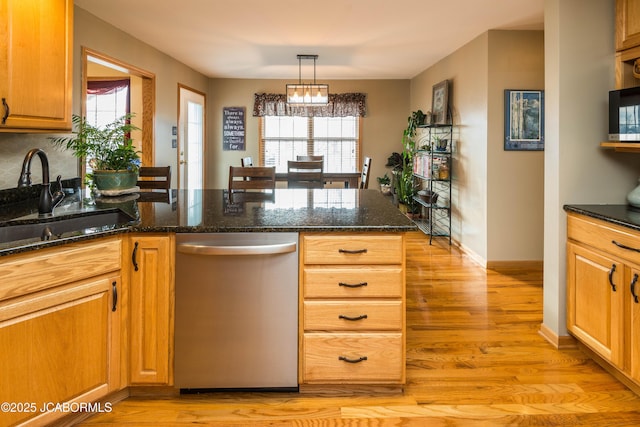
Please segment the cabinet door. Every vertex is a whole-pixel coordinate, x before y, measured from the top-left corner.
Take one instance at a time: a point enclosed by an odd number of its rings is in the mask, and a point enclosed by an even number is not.
[[[54,290],[6,302],[0,308],[0,353],[2,361],[0,365],[0,395],[3,401],[29,406],[21,410],[0,412],[0,425],[11,425],[31,418],[34,424],[43,425],[66,414],[56,411],[47,413],[39,411],[47,404],[69,402],[92,402],[120,387],[118,367],[120,330],[117,326],[120,315],[119,304],[113,291],[120,283],[120,276],[104,277],[97,279],[91,279],[59,287]]]
[[[173,237],[165,235],[132,235],[129,242],[133,264],[130,273],[130,343],[131,354],[130,363],[131,367],[130,380],[132,384],[173,384],[173,323],[174,297],[173,293],[174,273]]]
[[[634,47],[640,45],[640,0],[616,0],[616,50],[618,51]]]
[[[71,129],[73,0],[44,0],[40,1],[8,0],[0,0],[0,98],[4,99],[4,104],[0,106],[0,130],[35,129],[50,129],[54,130]],[[2,119],[6,112],[5,108],[10,110],[4,124]]]
[[[625,293],[630,309],[629,311],[628,326],[625,330],[625,342],[629,343],[629,359],[626,367],[633,380],[640,381],[640,289],[640,267],[630,267],[628,270]]]
[[[623,368],[623,344],[624,298],[625,292],[624,275],[625,265],[618,260],[603,255],[579,245],[568,243],[567,260],[567,326],[569,331],[593,350],[618,367]]]

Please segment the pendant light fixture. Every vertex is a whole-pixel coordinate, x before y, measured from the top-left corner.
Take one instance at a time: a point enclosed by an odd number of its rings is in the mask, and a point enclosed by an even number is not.
[[[299,105],[310,105],[308,106],[324,105],[328,104],[328,84],[316,84],[316,61],[319,55],[310,55],[298,54],[297,56],[299,63],[299,82],[296,84],[286,84],[286,96],[288,104]],[[313,83],[302,83],[301,74],[301,61],[304,59],[313,59],[314,63],[313,68],[314,70]]]

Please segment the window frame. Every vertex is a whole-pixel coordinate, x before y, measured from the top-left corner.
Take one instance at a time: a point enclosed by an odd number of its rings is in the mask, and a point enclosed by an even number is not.
[[[357,135],[355,139],[355,162],[353,172],[358,172],[362,161],[362,136],[363,116],[349,116],[356,119]],[[258,157],[258,163],[261,167],[265,165],[265,121],[265,117],[278,117],[276,116],[258,116],[258,127],[259,125],[258,134],[258,146],[259,150]],[[314,138],[313,133],[313,116],[307,116],[307,134],[306,139],[307,155],[313,155],[314,144],[316,140],[329,141],[334,138]],[[327,170],[326,163],[325,164],[325,170]],[[346,173],[351,171],[342,171]]]

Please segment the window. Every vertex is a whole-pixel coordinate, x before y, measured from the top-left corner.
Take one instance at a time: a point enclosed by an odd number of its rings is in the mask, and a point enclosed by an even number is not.
[[[87,82],[86,111],[86,118],[89,124],[97,127],[101,127],[129,113],[130,98],[129,91],[130,83],[129,79],[123,79],[121,80],[96,80]],[[86,159],[85,171],[89,174],[92,170],[89,164],[90,159]]]
[[[355,172],[359,168],[361,145],[360,136],[361,118],[353,116],[337,117],[319,117],[275,116],[265,115],[260,122],[260,158],[264,166],[275,166],[277,172],[287,172],[287,160],[295,160],[297,155],[323,155],[325,161],[324,168],[325,172]]]

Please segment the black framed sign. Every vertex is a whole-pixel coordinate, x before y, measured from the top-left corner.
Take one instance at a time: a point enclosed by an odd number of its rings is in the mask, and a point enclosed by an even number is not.
[[[540,151],[544,150],[544,91],[538,90],[505,90],[505,103],[504,107],[505,111],[504,132],[504,150],[519,151]]]
[[[244,151],[245,149],[245,107],[223,107],[223,150]]]

